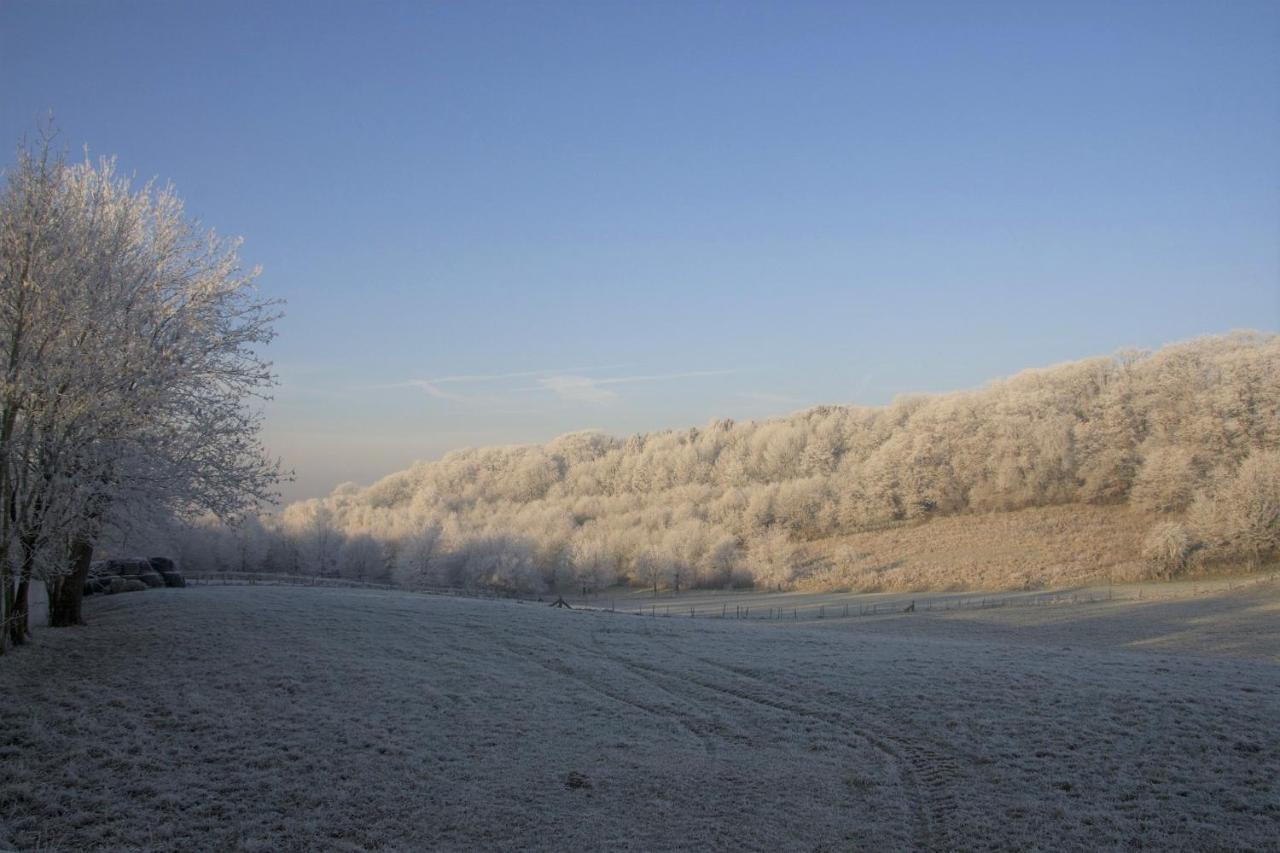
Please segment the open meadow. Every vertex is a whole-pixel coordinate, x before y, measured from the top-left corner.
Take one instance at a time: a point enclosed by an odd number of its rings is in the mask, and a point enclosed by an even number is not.
[[[9,656],[0,672],[8,724],[0,750],[0,845],[22,850],[565,850],[952,850],[1105,849],[1276,850],[1280,842],[1280,586],[1267,582],[1197,596],[1072,606],[922,612],[815,622],[667,618],[367,590],[227,587],[153,591],[86,601],[87,628],[37,632],[36,643]]]
[[[1280,853],[1280,86],[1280,0],[1095,3],[889,2],[613,3],[0,0],[0,327],[0,853],[251,853],[1136,851]]]

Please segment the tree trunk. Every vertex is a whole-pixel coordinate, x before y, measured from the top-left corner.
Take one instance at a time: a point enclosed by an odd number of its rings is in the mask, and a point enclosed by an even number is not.
[[[7,626],[8,641],[15,646],[22,645],[30,636],[29,613],[29,592],[34,566],[36,541],[34,536],[25,535],[20,537],[21,567],[17,579],[16,593],[11,604]]]
[[[29,595],[30,579],[29,575],[24,575],[18,584],[15,596],[8,616],[7,631],[9,644],[15,646],[22,645],[30,637],[29,618]]]
[[[8,619],[13,608],[13,601],[15,593],[12,580],[12,574],[8,567],[7,560],[0,564],[0,654],[4,654],[8,641]]]
[[[93,544],[83,539],[77,538],[72,542],[70,557],[72,568],[71,574],[59,578],[49,584],[49,623],[51,627],[66,627],[84,624],[81,612],[84,587],[86,583],[93,553]]]

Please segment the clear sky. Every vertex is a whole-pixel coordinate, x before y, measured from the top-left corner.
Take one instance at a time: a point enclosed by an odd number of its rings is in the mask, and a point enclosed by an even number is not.
[[[195,217],[224,233],[245,235],[244,259],[263,266],[262,291],[289,303],[272,352],[283,384],[268,411],[267,444],[299,473],[287,497],[322,495],[343,479],[364,482],[459,446],[536,441],[581,428],[623,433],[785,413],[820,402],[880,404],[900,393],[970,387],[1026,367],[1237,328],[1280,329],[1280,2],[1269,2],[493,3],[76,2],[0,0],[0,141],[8,150],[52,108],[68,148],[118,156],[123,170],[173,181]]]

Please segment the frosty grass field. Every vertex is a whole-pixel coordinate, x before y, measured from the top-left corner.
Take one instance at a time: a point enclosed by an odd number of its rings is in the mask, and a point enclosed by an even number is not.
[[[799,623],[662,618],[375,591],[239,587],[163,590],[87,601],[88,628],[38,632],[37,642],[3,661],[6,739],[0,746],[0,848],[148,850],[617,850],[1280,849],[1280,588],[1273,582],[1175,599],[1042,608],[936,612]],[[67,676],[48,677],[56,657]]]

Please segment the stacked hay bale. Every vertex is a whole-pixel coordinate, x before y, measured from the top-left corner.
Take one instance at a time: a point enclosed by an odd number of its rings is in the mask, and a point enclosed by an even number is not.
[[[153,570],[161,576],[166,587],[176,588],[185,586],[185,580],[177,568],[175,561],[165,557],[150,557],[149,562]]]
[[[185,586],[185,582],[173,561],[167,558],[159,557],[150,559],[134,558],[118,558],[96,561],[92,565],[84,591],[86,595],[99,594],[112,594],[156,588]]]

